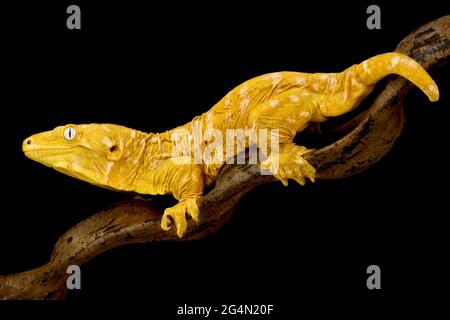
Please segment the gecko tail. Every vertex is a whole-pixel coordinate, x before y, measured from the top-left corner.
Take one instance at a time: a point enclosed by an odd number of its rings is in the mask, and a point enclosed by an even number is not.
[[[421,65],[411,58],[403,54],[392,52],[378,55],[370,58],[364,61],[357,66],[358,79],[362,82],[368,85],[375,85],[380,80],[390,74],[396,74],[405,78],[411,82],[426,94],[430,101],[434,102],[439,99],[439,91],[437,85]]]
[[[408,80],[423,91],[432,102],[439,100],[439,91],[437,86],[433,80],[423,67],[411,58],[403,54],[391,52],[374,56],[357,65],[353,65],[337,75],[338,85],[333,87],[331,92],[335,97],[334,101],[326,101],[329,103],[320,104],[320,108],[323,115],[327,117],[339,116],[355,109],[360,103],[373,89],[376,83],[385,77],[391,74],[396,74]]]

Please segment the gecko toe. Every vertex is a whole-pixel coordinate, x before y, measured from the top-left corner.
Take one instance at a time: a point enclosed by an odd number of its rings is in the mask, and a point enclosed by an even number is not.
[[[162,218],[161,223],[161,228],[165,231],[167,231],[171,229],[170,223],[171,225],[171,220],[167,213],[165,212]]]
[[[199,209],[195,199],[190,199],[186,201],[186,206],[188,214],[191,216],[194,221],[198,222],[199,218]]]
[[[303,176],[299,176],[292,178],[298,183],[303,186],[305,185],[305,180]]]

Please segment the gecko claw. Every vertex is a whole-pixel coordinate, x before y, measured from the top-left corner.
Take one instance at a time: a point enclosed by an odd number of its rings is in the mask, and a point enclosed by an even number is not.
[[[171,224],[171,220],[168,215],[167,216],[165,212],[164,214],[161,221],[161,228],[165,231],[167,231],[171,229],[170,222]]]
[[[306,184],[305,179],[303,177],[299,176],[297,177],[292,178],[298,183],[303,186]]]
[[[288,185],[288,180],[280,177],[277,178],[282,182],[282,183],[286,188]]]

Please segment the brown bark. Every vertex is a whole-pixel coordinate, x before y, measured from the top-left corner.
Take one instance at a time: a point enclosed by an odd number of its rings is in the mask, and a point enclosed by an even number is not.
[[[0,299],[63,299],[66,294],[67,267],[74,264],[79,266],[105,251],[125,244],[140,243],[165,240],[179,240],[174,231],[166,232],[160,229],[161,208],[152,207],[143,201],[133,200],[117,204],[86,219],[66,232],[57,242],[49,262],[39,268],[15,274],[0,276]],[[336,130],[347,132],[341,139],[306,156],[307,160],[317,169],[317,179],[334,179],[350,176],[365,170],[385,155],[392,147],[394,142],[402,131],[404,120],[402,99],[412,87],[407,81],[398,77],[393,77],[375,99],[370,108]],[[236,203],[251,189],[261,184],[273,181],[273,176],[261,176],[258,165],[234,165],[225,166],[214,188],[204,196],[200,204],[200,224],[189,220],[188,232],[182,241],[200,238],[219,229],[228,219],[232,213]],[[450,16],[446,16],[429,23],[416,30],[400,42],[395,51],[406,54],[422,64],[427,71],[449,61],[450,45]]]

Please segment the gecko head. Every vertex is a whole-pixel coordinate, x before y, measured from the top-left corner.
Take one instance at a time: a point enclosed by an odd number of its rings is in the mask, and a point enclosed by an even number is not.
[[[143,133],[122,126],[107,124],[94,124],[76,125],[71,124],[64,126],[59,126],[52,130],[33,135],[24,140],[22,147],[23,151],[28,158],[53,168],[65,174],[96,185],[122,190],[124,185],[128,184],[130,175],[135,171],[136,157],[141,154],[139,150],[141,144],[137,140]]]

